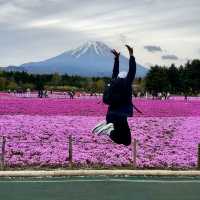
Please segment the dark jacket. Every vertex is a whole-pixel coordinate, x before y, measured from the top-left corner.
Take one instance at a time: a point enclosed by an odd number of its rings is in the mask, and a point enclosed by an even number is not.
[[[127,117],[132,117],[133,115],[132,93],[132,84],[135,77],[136,71],[136,64],[134,56],[131,56],[129,62],[129,70],[126,78],[119,78],[117,77],[119,73],[119,58],[115,58],[114,67],[113,69],[112,80],[113,81],[118,85],[119,91],[123,91],[123,93],[126,97],[126,101],[121,105],[115,106],[109,106],[108,109],[108,115],[117,115]]]

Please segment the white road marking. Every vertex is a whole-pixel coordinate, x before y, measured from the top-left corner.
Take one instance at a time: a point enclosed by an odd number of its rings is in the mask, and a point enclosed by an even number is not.
[[[1,180],[0,183],[64,183],[81,182],[116,182],[139,183],[172,183],[200,183],[200,180],[133,180],[115,179],[104,179],[100,180],[96,179],[92,180],[91,179],[81,180],[83,179],[79,180],[78,179],[76,180],[43,180],[4,180],[6,181]]]

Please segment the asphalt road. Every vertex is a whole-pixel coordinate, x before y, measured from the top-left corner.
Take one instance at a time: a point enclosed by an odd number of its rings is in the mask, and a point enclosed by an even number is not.
[[[0,178],[0,200],[67,200],[65,199],[75,200],[129,200],[133,199],[138,200],[200,200],[200,178],[190,177],[178,177],[180,178],[168,177],[163,178],[161,177],[63,177],[59,178]]]

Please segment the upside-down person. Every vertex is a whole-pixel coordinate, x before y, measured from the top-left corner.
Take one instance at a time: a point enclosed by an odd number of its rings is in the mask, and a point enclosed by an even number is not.
[[[118,144],[122,144],[127,146],[131,144],[131,132],[128,123],[127,118],[133,116],[133,107],[135,108],[132,102],[132,84],[135,77],[136,71],[136,64],[135,59],[133,55],[133,48],[126,44],[130,57],[129,64],[129,69],[128,73],[124,71],[119,73],[119,59],[120,53],[114,49],[111,51],[115,57],[114,62],[114,66],[113,70],[112,79],[110,83],[106,88],[103,95],[103,102],[109,105],[107,114],[106,121],[101,122],[93,129],[93,133],[97,135],[108,135],[114,142]],[[139,110],[136,111],[140,112]]]

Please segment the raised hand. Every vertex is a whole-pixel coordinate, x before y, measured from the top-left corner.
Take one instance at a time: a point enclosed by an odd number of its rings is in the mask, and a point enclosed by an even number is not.
[[[110,51],[112,52],[110,53],[114,54],[115,57],[119,57],[120,56],[120,52],[119,52],[114,49]]]
[[[129,52],[130,56],[134,55],[133,54],[133,48],[128,45],[125,45]]]

